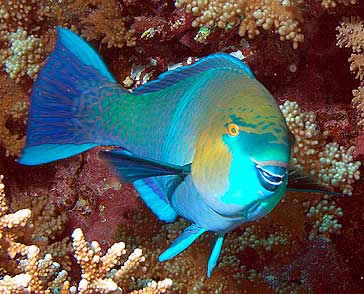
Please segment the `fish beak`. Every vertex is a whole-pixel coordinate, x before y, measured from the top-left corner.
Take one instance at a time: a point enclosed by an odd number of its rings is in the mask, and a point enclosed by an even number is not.
[[[269,166],[273,166],[282,167],[286,169],[288,169],[288,163],[281,161],[272,160],[262,161],[261,162],[254,159],[255,158],[250,157],[250,161],[251,159],[255,164],[260,166],[262,167]]]

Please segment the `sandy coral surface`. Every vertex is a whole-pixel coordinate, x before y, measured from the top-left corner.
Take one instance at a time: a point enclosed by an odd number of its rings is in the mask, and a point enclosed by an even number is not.
[[[25,0],[21,1],[0,1],[0,171],[1,176],[0,196],[0,293],[96,293],[102,289],[103,293],[156,293],[207,294],[216,293],[232,294],[249,293],[364,293],[364,244],[364,190],[363,174],[364,152],[364,57],[364,3],[353,0],[288,0],[214,1],[196,0],[112,0],[42,1]],[[256,222],[247,223],[227,235],[218,266],[210,279],[206,278],[206,262],[210,253],[210,238],[207,234],[183,253],[164,263],[158,263],[158,255],[167,248],[188,224],[180,219],[171,224],[161,223],[140,200],[132,185],[121,183],[98,157],[99,147],[71,158],[40,166],[22,166],[16,162],[24,142],[30,91],[39,70],[53,47],[55,38],[54,25],[69,28],[89,41],[103,58],[117,80],[125,87],[131,89],[178,65],[188,64],[213,52],[234,52],[250,66],[257,79],[265,85],[279,104],[290,128],[296,138],[292,161],[296,167],[347,196],[327,196],[318,194],[289,192],[268,216]]]

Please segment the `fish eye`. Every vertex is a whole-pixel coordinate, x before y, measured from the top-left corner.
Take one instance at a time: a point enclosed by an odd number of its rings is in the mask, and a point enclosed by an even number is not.
[[[227,127],[228,133],[230,136],[235,137],[239,135],[239,128],[236,124],[232,123],[229,123]]]
[[[284,167],[278,166],[265,166],[263,167],[259,165],[256,165],[256,167],[258,178],[263,187],[269,191],[273,192],[274,191],[278,189],[281,184],[282,184],[287,173],[287,171]]]

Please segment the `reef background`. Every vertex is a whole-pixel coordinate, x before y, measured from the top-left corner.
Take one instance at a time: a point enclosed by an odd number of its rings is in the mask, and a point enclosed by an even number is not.
[[[290,117],[299,117],[303,124],[291,125],[296,136],[303,145],[297,149],[298,161],[306,170],[319,172],[327,167],[319,159],[326,158],[330,161],[350,156],[345,166],[364,160],[363,110],[364,42],[364,4],[359,1],[209,1],[176,1],[154,0],[148,1],[118,0],[38,1],[0,1],[0,61],[2,65],[0,76],[0,166],[10,213],[29,207],[33,213],[32,225],[14,233],[19,242],[28,246],[35,244],[41,249],[40,258],[50,253],[68,273],[68,280],[76,286],[80,273],[69,266],[76,263],[68,237],[75,228],[82,228],[87,241],[97,240],[104,251],[116,242],[125,241],[128,249],[142,248],[145,256],[145,269],[135,274],[126,289],[131,291],[147,285],[149,279],[158,280],[168,277],[174,281],[169,293],[364,293],[364,181],[357,176],[364,171],[358,167],[355,176],[348,171],[343,173],[346,179],[335,186],[338,191],[345,189],[352,191],[352,197],[329,197],[317,194],[288,193],[272,213],[258,222],[245,224],[227,237],[219,266],[209,280],[205,276],[210,246],[207,236],[178,256],[163,264],[158,263],[157,257],[187,225],[182,219],[174,224],[161,224],[141,201],[131,185],[120,183],[97,156],[98,148],[70,158],[41,166],[30,167],[19,165],[16,160],[24,143],[29,94],[36,75],[55,42],[55,25],[70,28],[91,42],[122,85],[131,89],[167,70],[173,64],[186,64],[214,52],[240,52],[258,80],[263,83]],[[2,247],[0,262],[2,275],[16,276],[24,270],[15,264],[30,257],[20,250],[12,258],[1,241]],[[211,19],[205,12],[213,5],[222,9],[221,15]],[[334,142],[343,148],[323,154],[325,147]],[[309,155],[307,145],[312,143],[309,148],[317,150],[313,157]],[[297,101],[299,109],[288,105],[287,101]],[[310,123],[319,133],[309,130]],[[232,7],[223,8],[226,3],[231,3]],[[329,181],[334,177],[328,172]]]

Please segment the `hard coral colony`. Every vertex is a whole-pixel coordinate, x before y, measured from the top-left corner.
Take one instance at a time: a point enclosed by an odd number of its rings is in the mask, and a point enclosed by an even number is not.
[[[226,1],[132,1],[128,0],[86,1],[39,1],[25,0],[0,2],[0,60],[3,66],[0,76],[0,103],[2,110],[0,121],[0,173],[4,173],[8,199],[4,193],[4,184],[0,186],[1,268],[0,293],[164,293],[353,293],[363,292],[362,267],[363,202],[360,169],[364,154],[362,84],[350,94],[356,79],[363,81],[363,4],[358,1],[280,1],[276,0]],[[41,167],[25,167],[15,163],[25,140],[25,127],[38,129],[40,121],[33,118],[37,105],[31,104],[30,119],[27,123],[28,96],[33,85],[33,102],[43,78],[39,70],[53,58],[45,59],[54,49],[56,37],[54,26],[68,28],[90,41],[105,60],[112,74],[101,65],[101,77],[121,83],[140,95],[169,88],[185,77],[184,69],[207,72],[209,67],[219,68],[228,64],[213,58],[201,58],[216,52],[233,53],[250,66],[252,73],[238,61],[224,54],[214,55],[230,62],[235,71],[258,77],[279,103],[288,128],[295,138],[292,142],[290,166],[294,166],[296,177],[289,185],[296,190],[303,187],[297,176],[308,175],[302,179],[314,190],[331,189],[353,197],[322,196],[313,193],[287,192],[273,211],[258,221],[245,223],[226,235],[220,259],[210,279],[205,278],[206,262],[211,253],[207,239],[217,242],[209,262],[210,273],[218,257],[221,235],[202,235],[191,248],[163,263],[158,262],[158,257],[189,224],[184,218],[169,224],[162,224],[145,208],[129,185],[118,182],[101,163],[96,154],[103,154],[107,161],[127,164],[116,166],[124,180],[136,180],[142,163],[143,170],[168,179],[162,186],[172,191],[188,180],[191,170],[183,159],[168,163],[142,158],[135,164],[135,154],[118,150],[110,152],[101,148]],[[81,69],[73,79],[71,71],[59,80],[56,92],[48,92],[42,105],[51,102],[53,107],[62,102],[62,94],[73,90],[66,78],[80,81],[86,76],[87,84],[78,84],[73,99],[77,101],[88,93],[96,104],[84,104],[85,108],[100,104],[99,92],[94,91],[98,75],[93,69],[100,69],[95,52],[88,51],[91,57],[76,56],[71,62],[72,68],[86,62],[91,73]],[[276,166],[258,164],[248,174],[252,188],[254,176],[265,190],[276,188],[282,169]],[[235,115],[225,127],[227,136],[221,145],[233,147],[226,138],[238,139],[252,124],[246,113],[239,121]],[[130,129],[148,114],[128,120],[123,116],[110,117],[110,133],[123,126],[129,137],[145,128]],[[154,94],[142,114],[150,113],[151,106],[160,118],[166,117],[173,101],[172,96],[162,106],[157,104],[158,95]],[[136,137],[144,148],[156,152],[158,132],[152,128],[142,137]],[[36,137],[27,134],[28,148],[48,144],[44,134],[53,128],[49,122]],[[193,243],[192,231],[185,231],[186,240],[177,239],[168,252],[168,258]],[[156,212],[161,211],[142,194],[153,181],[140,178],[135,186],[141,197]],[[203,162],[215,163],[222,173],[228,161],[219,152]],[[137,106],[137,97],[117,87],[103,87],[103,93],[129,95]],[[215,179],[209,174],[205,188],[210,193],[217,190],[222,177]],[[195,64],[189,67],[171,70],[154,82],[136,88],[171,67],[176,65]],[[43,158],[65,154],[74,148],[70,145],[42,154]],[[204,86],[189,84],[172,91],[175,96],[187,90],[196,93]],[[207,135],[216,121],[215,117],[198,123]],[[182,137],[191,124],[185,123],[168,134]],[[335,27],[337,27],[337,46],[352,49],[348,67],[344,62],[349,51],[335,48]],[[166,209],[158,217],[167,220],[176,212]],[[170,143],[175,159],[181,156],[182,149]],[[124,264],[122,257],[127,249],[133,252]],[[53,138],[61,141],[63,129],[58,129]],[[209,155],[214,150],[217,139],[214,144],[206,144]],[[220,78],[213,76],[213,81],[220,83],[216,91],[223,88]],[[65,114],[66,104],[61,112],[58,108],[57,121]],[[98,132],[92,132],[92,140],[100,139]],[[216,211],[224,210],[221,202],[217,202]],[[327,63],[338,64],[333,72]],[[32,155],[26,160],[39,160],[39,156]],[[93,147],[86,139],[81,146]],[[76,92],[86,87],[93,90],[84,92]],[[230,177],[235,186],[241,181]],[[243,74],[239,84],[247,82]],[[247,103],[248,95],[238,103]],[[193,118],[190,104],[189,109],[186,113]],[[195,155],[203,159],[204,151]],[[101,106],[111,108],[114,102]],[[84,140],[84,132],[76,138]],[[192,175],[199,174],[192,166]],[[233,96],[229,93],[224,103]],[[238,167],[233,174],[241,172]]]

